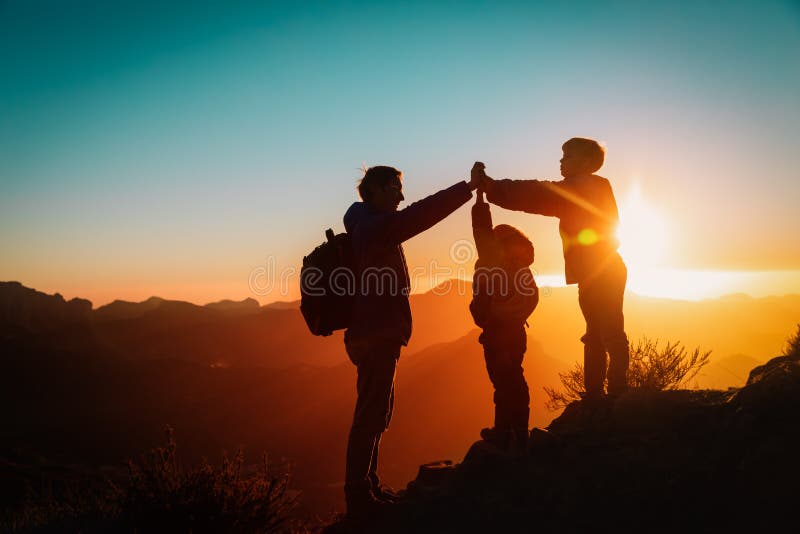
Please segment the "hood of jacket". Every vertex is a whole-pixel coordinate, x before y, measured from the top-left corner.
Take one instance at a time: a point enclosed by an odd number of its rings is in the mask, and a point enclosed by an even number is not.
[[[348,209],[345,214],[343,220],[346,232],[351,233],[353,232],[354,228],[370,215],[375,210],[365,202],[354,202]]]

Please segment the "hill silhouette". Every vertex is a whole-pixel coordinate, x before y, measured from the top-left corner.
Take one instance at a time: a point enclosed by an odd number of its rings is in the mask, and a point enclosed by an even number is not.
[[[110,320],[117,320],[130,319],[140,317],[146,313],[160,307],[166,300],[154,296],[142,302],[132,302],[120,300],[116,300],[109,304],[100,307],[94,311],[93,318],[99,321]]]
[[[161,443],[165,424],[173,426],[187,458],[214,457],[242,446],[254,462],[263,450],[294,465],[294,484],[303,491],[304,512],[322,514],[342,507],[344,447],[355,400],[355,372],[343,352],[341,333],[324,339],[309,335],[295,302],[260,306],[252,300],[223,302],[203,306],[153,297],[141,303],[117,302],[93,310],[89,301],[44,294],[15,283],[0,283],[0,366],[0,416],[5,423],[0,430],[0,474],[14,470],[28,473],[32,484],[40,484],[38,476],[47,465],[60,473],[67,464],[80,471],[120,465],[128,458]],[[393,424],[383,443],[382,476],[398,488],[414,477],[420,464],[439,457],[459,461],[468,445],[491,420],[491,389],[467,305],[469,294],[433,292],[410,297],[415,319],[413,340],[401,357],[397,379],[398,403]],[[639,307],[631,330],[642,329],[716,351],[704,380],[716,387],[743,386],[749,368],[764,361],[762,354],[778,353],[800,313],[800,297],[720,299],[694,303],[631,296],[631,306]],[[557,413],[545,412],[543,386],[558,386],[558,374],[580,358],[580,314],[571,288],[549,289],[531,320],[525,369],[532,396],[532,425],[545,426]]]
[[[190,460],[243,446],[254,460],[262,450],[293,463],[294,482],[304,490],[304,504],[312,509],[333,510],[340,504],[344,468],[344,449],[355,399],[350,363],[328,368],[298,366],[282,369],[248,368],[211,368],[177,360],[115,361],[97,357],[44,358],[31,356],[21,359],[4,359],[4,387],[0,395],[0,413],[6,423],[0,433],[5,451],[21,450],[58,461],[90,465],[117,464],[161,441],[166,423],[176,428],[184,452]],[[388,482],[401,486],[413,476],[420,462],[432,453],[453,457],[492,419],[491,386],[486,378],[477,330],[452,343],[439,344],[407,360],[398,376],[397,390],[403,401],[393,424],[393,432],[386,435],[384,475]],[[540,354],[526,368],[533,393],[533,420],[543,425],[551,416],[544,408],[543,386],[556,380],[563,365]]]
[[[402,502],[388,512],[359,527],[362,531],[389,532],[505,532],[526,529],[548,532],[606,530],[618,532],[667,532],[688,527],[700,531],[730,531],[784,529],[795,523],[795,490],[800,471],[796,449],[800,433],[800,354],[775,358],[752,370],[745,387],[724,392],[707,390],[633,391],[603,405],[574,402],[546,430],[534,429],[524,454],[511,456],[482,441],[474,443],[460,465],[437,464],[421,467],[419,476],[409,486]],[[349,524],[342,522],[328,527],[327,532],[344,531]]]
[[[22,351],[33,344],[37,351],[60,347],[130,359],[174,358],[206,365],[280,368],[300,364],[330,366],[348,362],[342,349],[341,332],[325,339],[309,335],[299,311],[299,302],[281,302],[258,307],[255,300],[223,301],[203,306],[153,297],[140,303],[117,301],[93,310],[88,300],[74,299],[68,303],[59,295],[46,295],[15,282],[0,282],[0,329],[2,342],[13,347],[10,353]],[[713,350],[712,364],[733,356],[748,363],[742,366],[733,360],[709,368],[698,380],[699,385],[743,386],[750,363],[763,363],[763,355],[780,352],[786,333],[792,329],[800,312],[800,295],[755,298],[739,295],[696,302],[648,298],[630,294],[626,300],[627,329],[632,340],[644,335],[654,339],[679,339],[687,346]],[[414,354],[436,343],[453,341],[475,328],[468,310],[470,295],[464,282],[451,281],[424,294],[412,295],[410,300],[414,318],[414,333],[404,355]],[[530,320],[529,336],[547,355],[570,365],[583,355],[579,339],[585,326],[578,307],[575,288],[543,288],[541,304]]]
[[[84,323],[88,321],[92,312],[92,306],[90,301],[77,298],[66,301],[60,294],[48,295],[26,287],[18,282],[0,282],[0,324],[4,338],[15,335],[33,332],[47,332],[64,326]]]

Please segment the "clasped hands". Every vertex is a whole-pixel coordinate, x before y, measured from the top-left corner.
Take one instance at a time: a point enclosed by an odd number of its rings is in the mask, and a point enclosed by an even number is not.
[[[480,201],[482,201],[484,192],[491,188],[493,184],[493,179],[486,175],[484,162],[475,162],[471,170],[469,185],[471,189],[478,189],[478,197]]]

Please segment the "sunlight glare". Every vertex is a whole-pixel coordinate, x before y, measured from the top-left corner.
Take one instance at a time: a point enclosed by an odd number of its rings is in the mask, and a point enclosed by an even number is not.
[[[628,266],[629,270],[643,271],[660,267],[669,249],[667,227],[664,217],[642,197],[640,189],[637,184],[630,192],[620,207],[620,221],[617,233],[620,243],[619,251]]]

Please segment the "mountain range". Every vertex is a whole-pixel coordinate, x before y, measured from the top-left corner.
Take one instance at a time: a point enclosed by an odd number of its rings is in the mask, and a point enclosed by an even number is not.
[[[355,371],[343,352],[341,332],[325,338],[309,335],[296,302],[261,306],[253,299],[199,305],[154,297],[139,303],[118,301],[94,309],[89,301],[41,293],[15,282],[1,282],[0,291],[0,412],[5,423],[0,431],[0,457],[45,458],[54,464],[117,465],[162,441],[165,425],[172,425],[187,461],[203,457],[214,459],[241,446],[254,462],[263,451],[292,465],[294,484],[303,491],[304,511],[317,515],[341,508],[345,442],[355,398]],[[434,458],[459,459],[482,427],[492,424],[491,388],[468,308],[469,294],[437,291],[411,296],[415,332],[398,365],[396,413],[382,446],[382,474],[389,483],[399,486],[413,478],[419,465]],[[698,385],[722,389],[744,385],[749,369],[779,352],[800,316],[800,295],[756,299],[742,296],[695,302],[645,298],[630,294],[625,306],[631,340],[643,335],[714,351],[711,363],[697,379]],[[544,427],[558,414],[545,410],[543,386],[558,387],[559,375],[580,359],[582,323],[574,288],[544,288],[540,305],[531,318],[525,368],[532,395],[532,426]]]

